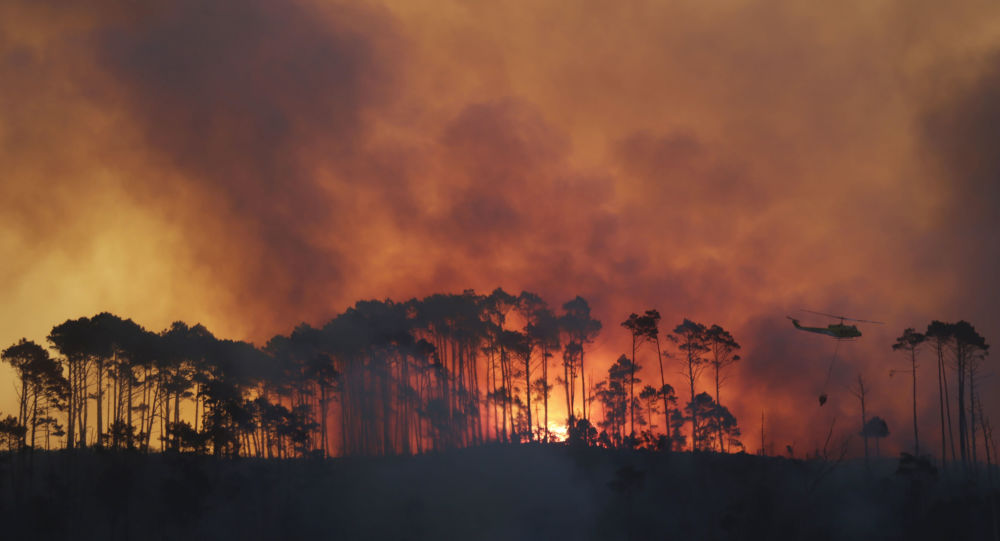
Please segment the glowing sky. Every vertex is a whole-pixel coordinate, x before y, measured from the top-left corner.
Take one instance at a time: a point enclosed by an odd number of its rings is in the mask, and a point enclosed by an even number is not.
[[[837,415],[845,428],[857,414],[844,386],[859,369],[872,381],[871,411],[887,418],[897,446],[909,441],[908,386],[887,371],[906,365],[888,346],[909,325],[922,330],[931,319],[969,319],[992,343],[1000,338],[996,277],[1000,271],[1000,5],[994,2],[853,1],[827,5],[801,2],[444,1],[353,2],[171,1],[78,6],[10,0],[0,3],[0,339],[4,347],[23,336],[41,341],[55,323],[107,309],[158,330],[176,319],[203,323],[220,336],[262,341],[303,321],[319,324],[360,298],[410,297],[469,288],[537,291],[553,305],[583,294],[606,327],[590,357],[599,373],[625,349],[629,338],[618,324],[631,312],[657,307],[670,327],[687,317],[729,328],[744,347],[744,358],[722,395],[743,423],[751,448],[764,400],[777,445],[809,450]],[[803,307],[888,322],[841,349],[844,360],[833,376],[831,404],[818,411],[815,401],[834,345],[820,336],[793,332],[784,316]],[[933,367],[928,356],[922,374],[924,434],[934,437]],[[1000,420],[993,361],[989,359],[982,384],[986,412]],[[0,412],[14,409],[13,391],[2,385]],[[653,377],[653,351],[638,356]]]

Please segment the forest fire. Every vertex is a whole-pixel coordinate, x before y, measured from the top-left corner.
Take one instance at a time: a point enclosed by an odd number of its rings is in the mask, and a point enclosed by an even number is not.
[[[549,439],[558,442],[565,442],[568,438],[568,429],[565,423],[562,424],[550,422],[548,425]]]
[[[245,462],[275,463],[350,471],[350,464],[434,464],[434,460],[536,460],[553,471],[551,500],[514,505],[532,528],[441,531],[435,512],[465,516],[438,493],[385,491],[381,512],[413,527],[385,536],[434,538],[643,537],[607,524],[645,524],[657,537],[726,538],[758,510],[739,502],[770,501],[770,494],[740,492],[749,475],[802,459],[801,486],[859,490],[852,459],[895,476],[879,457],[898,457],[908,480],[888,482],[907,501],[951,505],[912,488],[950,482],[992,487],[1000,401],[989,345],[1000,336],[999,244],[1000,6],[985,0],[961,0],[948,4],[851,0],[835,9],[788,0],[684,2],[467,2],[456,0],[301,0],[100,2],[95,6],[0,0],[0,443],[0,510],[52,523],[28,502],[53,492],[36,470],[23,479],[15,461],[71,468],[66,487],[120,487],[132,479],[108,472],[154,477],[161,465],[175,477],[141,494],[171,510],[171,516],[144,515],[151,524],[177,524],[199,515],[179,504],[204,493],[215,510],[226,511],[221,468]],[[690,502],[655,492],[656,482],[697,483],[693,475],[730,468],[737,474],[703,494],[733,505],[711,508],[705,530],[658,521],[638,510],[670,506],[683,517]],[[89,532],[96,538],[138,537],[129,511],[114,507],[113,518]],[[932,510],[917,509],[894,531],[843,530],[841,538],[900,538]],[[78,502],[105,501],[80,489],[51,511],[76,524],[88,521]],[[370,523],[362,508],[346,504],[317,514]],[[181,525],[164,537],[215,538],[216,528]],[[591,486],[579,489],[567,467],[589,461]],[[774,481],[790,507],[817,499]],[[560,531],[548,532],[541,517],[561,513]],[[299,510],[268,509],[276,525]],[[253,477],[234,465],[231,478]]]
[[[261,343],[303,321],[319,326],[360,299],[423,296],[439,291],[490,290],[500,285],[553,299],[588,298],[596,318],[611,326],[629,312],[657,307],[666,320],[720,324],[740,340],[746,362],[733,368],[727,405],[738,418],[754,418],[763,407],[774,413],[769,433],[781,442],[821,442],[825,435],[804,406],[822,392],[824,347],[789,335],[777,319],[802,306],[890,321],[853,346],[830,381],[830,415],[853,415],[852,400],[836,400],[858,371],[880,381],[870,400],[879,413],[900,427],[911,407],[887,378],[886,354],[899,328],[967,318],[988,337],[1000,332],[989,295],[997,256],[981,232],[994,230],[992,207],[964,203],[990,200],[991,161],[971,158],[978,149],[992,156],[990,99],[997,77],[987,69],[978,78],[961,71],[947,96],[926,89],[923,77],[941,78],[957,52],[945,46],[954,29],[914,34],[886,21],[935,19],[886,16],[885,28],[855,19],[812,19],[788,4],[753,26],[781,39],[778,48],[765,42],[736,4],[696,21],[678,8],[646,6],[646,14],[591,7],[618,40],[595,37],[586,21],[553,16],[560,9],[543,1],[528,11],[561,23],[544,29],[518,23],[514,11],[486,6],[466,20],[408,2],[335,8],[303,2],[282,11],[263,3],[205,9],[196,1],[83,12],[17,4],[4,7],[3,81],[4,128],[1,247],[6,255],[1,343],[46,336],[54,322],[107,310],[161,330],[176,320],[200,321],[218,335]],[[621,353],[632,350],[628,333],[604,332],[594,346],[591,376],[601,379]],[[847,29],[863,34],[833,53],[819,37]],[[715,33],[744,39],[707,56],[700,40]],[[809,69],[777,71],[790,50],[810,56]],[[957,35],[990,34],[983,16],[970,16]],[[898,62],[896,34],[915,39],[908,62]],[[688,56],[650,46],[668,34]],[[604,48],[610,42],[633,48],[626,63]],[[15,394],[0,390],[0,411],[16,409]],[[937,394],[934,378],[917,378],[922,396]],[[984,410],[997,412],[999,394],[983,393]],[[570,51],[543,45],[550,39],[587,46]],[[847,69],[866,84],[827,78]],[[576,68],[579,54],[593,60],[584,73]],[[936,413],[928,400],[918,414],[929,420]],[[899,65],[926,67],[896,77]],[[764,79],[750,65],[775,67]],[[189,37],[177,48],[170,35]],[[523,55],[525,46],[548,53]],[[919,172],[898,164],[921,163]]]

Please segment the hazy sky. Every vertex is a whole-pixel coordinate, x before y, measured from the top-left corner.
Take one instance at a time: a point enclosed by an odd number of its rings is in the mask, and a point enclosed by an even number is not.
[[[203,323],[218,335],[261,342],[303,320],[318,325],[361,298],[406,298],[463,289],[533,291],[557,305],[579,294],[589,299],[605,328],[590,358],[598,375],[627,347],[629,337],[618,324],[631,312],[657,307],[668,330],[686,317],[727,327],[743,345],[745,361],[735,370],[722,398],[739,417],[753,449],[764,399],[776,443],[810,451],[836,417],[845,431],[859,414],[844,386],[861,370],[871,382],[870,412],[887,418],[896,446],[910,439],[908,381],[887,371],[907,365],[889,346],[908,325],[922,330],[931,319],[971,321],[991,343],[1000,339],[997,278],[1000,271],[1000,6],[995,2],[856,1],[831,5],[800,2],[444,1],[353,2],[171,1],[78,6],[5,0],[0,9],[0,343],[43,338],[55,323],[108,309],[157,330],[177,319]],[[806,323],[827,324],[801,307],[887,322],[886,326],[862,326],[863,339],[841,346],[824,409],[816,404],[835,344],[819,335],[795,332],[784,316],[798,313]],[[936,432],[936,376],[929,355],[920,372],[926,437]],[[1000,420],[1000,400],[994,359],[988,359],[981,384],[987,413]],[[12,385],[1,383],[0,412],[14,409]],[[654,351],[638,356],[654,377]]]

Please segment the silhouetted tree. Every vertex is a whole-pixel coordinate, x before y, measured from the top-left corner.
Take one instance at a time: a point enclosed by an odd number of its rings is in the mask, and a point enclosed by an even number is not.
[[[725,380],[724,370],[741,359],[739,355],[733,353],[741,348],[729,332],[717,325],[713,325],[705,332],[705,338],[711,354],[709,362],[714,369],[715,391],[715,402],[721,406],[720,391],[721,385]],[[725,452],[723,434],[720,430],[718,440],[720,451]]]
[[[563,375],[559,380],[563,385],[566,403],[567,413],[575,418],[576,390],[575,382],[580,368],[580,359],[582,355],[582,346],[578,343],[574,341],[569,341],[563,348]]]
[[[505,352],[520,361],[520,366],[512,364],[508,366],[508,382],[512,401],[515,405],[524,406],[518,408],[519,414],[526,410],[527,429],[518,422],[516,429],[512,429],[512,433],[516,440],[530,435],[531,429],[531,421],[530,402],[526,404],[520,401],[518,384],[514,381],[524,377],[526,381],[525,391],[531,387],[527,384],[527,380],[530,375],[531,344],[527,336],[519,331],[504,331],[501,339]],[[511,422],[514,427],[516,422],[512,417]],[[526,393],[528,396],[530,400],[530,393]]]
[[[663,352],[661,347],[659,331],[659,323],[661,319],[660,313],[654,309],[645,311],[644,320],[645,334],[648,340],[652,341],[656,348],[660,379],[660,395],[663,401],[664,427],[664,434],[672,441],[670,429],[671,410],[670,403],[676,403],[676,399],[673,388],[665,382],[665,373],[663,363]],[[668,389],[670,392],[663,392]]]
[[[639,398],[645,410],[645,417],[647,421],[649,431],[652,431],[653,427],[653,415],[660,412],[657,411],[657,402],[660,397],[659,393],[656,388],[651,385],[647,385],[640,391]]]
[[[522,312],[527,322],[525,330],[530,344],[541,353],[541,365],[542,377],[536,380],[533,385],[537,395],[543,402],[544,412],[544,440],[549,441],[549,409],[548,400],[552,387],[549,381],[548,370],[549,360],[552,356],[552,351],[558,350],[560,346],[560,325],[559,320],[548,306],[538,297],[532,294],[522,293],[520,303]],[[529,303],[522,299],[529,299]]]
[[[21,448],[24,444],[26,431],[26,427],[18,421],[15,417],[9,415],[0,421],[0,445],[4,445],[10,451]]]
[[[957,378],[957,388],[959,435],[959,446],[961,459],[966,466],[973,462],[974,436],[975,417],[972,407],[975,397],[971,394],[974,392],[973,381],[976,363],[983,358],[988,351],[989,346],[986,342],[984,337],[979,334],[971,324],[963,320],[955,324],[952,328],[955,367]]]
[[[635,313],[631,313],[626,321],[622,322],[621,325],[630,331],[632,342],[632,359],[636,359],[636,352],[638,344],[645,338],[644,330],[640,316]],[[634,407],[629,407],[630,427],[630,433],[635,433],[634,425],[635,421],[635,416]],[[628,402],[630,406],[634,404],[634,384],[630,383],[628,390],[629,397]],[[634,371],[632,377],[634,383]],[[634,370],[634,362],[632,366]]]
[[[564,305],[565,314],[557,318],[539,296],[525,291],[517,299],[499,289],[485,297],[468,290],[458,295],[437,295],[400,303],[390,301],[360,301],[319,328],[301,324],[288,335],[274,336],[262,350],[249,343],[218,339],[204,327],[177,321],[160,333],[149,332],[134,322],[106,312],[56,325],[48,338],[62,358],[50,361],[36,387],[29,372],[20,371],[25,378],[18,421],[44,431],[44,437],[66,435],[67,447],[93,445],[149,449],[155,432],[163,451],[210,453],[220,456],[297,456],[330,454],[335,438],[342,454],[391,454],[472,445],[490,438],[490,421],[494,422],[496,439],[548,438],[549,359],[560,347],[560,332],[571,342],[566,357],[573,374],[567,386],[568,395],[580,374],[582,415],[573,422],[585,421],[590,400],[583,375],[584,348],[601,328],[580,296]],[[507,314],[517,308],[525,328],[516,331],[507,327]],[[66,432],[50,413],[61,408],[66,411]],[[537,403],[545,405],[544,430],[537,426]],[[631,386],[637,381],[632,374],[621,380]],[[96,425],[87,416],[94,409]]]
[[[491,359],[494,359],[490,366],[493,373],[493,388],[490,393],[494,396],[494,404],[501,405],[501,419],[503,440],[508,441],[507,427],[509,422],[513,431],[513,419],[512,380],[507,351],[500,340],[503,335],[507,315],[517,304],[517,298],[506,292],[501,288],[497,288],[482,301],[489,330]],[[495,367],[498,362],[500,370],[500,384],[497,383]]]
[[[67,409],[67,448],[72,448],[78,444],[81,448],[86,446],[88,400],[90,383],[89,378],[94,356],[94,338],[95,330],[90,319],[85,317],[74,320],[68,320],[54,327],[48,336],[48,340],[64,358],[69,386]]]
[[[709,393],[703,392],[697,395],[694,400],[687,405],[685,409],[691,417],[696,417],[700,420],[694,435],[693,449],[712,450],[716,442],[719,442],[719,446],[716,450],[723,452],[725,448],[722,442],[726,442],[732,445],[743,446],[736,438],[741,434],[736,419],[728,409],[716,403]]]
[[[956,453],[954,443],[948,393],[947,373],[945,363],[945,352],[953,340],[953,326],[936,320],[929,324],[924,334],[926,338],[934,347],[937,358],[941,436],[942,453],[941,458],[943,467],[947,467],[947,445],[950,441],[952,460],[956,460]]]
[[[691,403],[695,403],[695,384],[704,368],[705,360],[703,355],[710,350],[707,344],[706,330],[705,326],[685,318],[682,323],[674,328],[671,340],[678,344],[678,348],[682,351],[686,370],[685,375],[689,384]],[[697,449],[698,420],[697,413],[697,407],[690,414],[692,442],[691,440],[692,450]]]
[[[182,422],[181,413],[181,403],[186,399],[193,399],[196,405],[201,400],[207,403],[209,398],[203,390],[212,381],[213,390],[230,383],[221,380],[220,371],[225,360],[220,357],[227,346],[221,345],[212,333],[201,324],[190,326],[178,320],[162,333],[159,342],[159,349],[157,373],[159,380],[161,404],[156,405],[160,415],[161,443],[177,451],[180,442],[168,433],[168,429],[173,424]]]
[[[17,392],[19,405],[17,421],[19,425],[30,429],[30,443],[26,432],[20,446],[30,445],[33,449],[37,444],[36,437],[37,428],[51,409],[62,409],[65,396],[67,383],[61,372],[61,368],[55,360],[51,358],[48,351],[36,343],[22,338],[19,342],[3,350],[0,357],[14,368],[20,379],[20,385]]]
[[[885,420],[878,416],[874,416],[869,420],[865,424],[862,431],[862,436],[865,438],[875,438],[876,446],[876,456],[879,457],[880,453],[879,441],[889,435],[889,431],[888,426]]]
[[[891,347],[895,351],[905,351],[910,353],[911,359],[912,389],[913,426],[914,440],[914,455],[918,457],[920,453],[917,414],[916,397],[916,371],[915,356],[921,344],[925,341],[926,337],[922,334],[917,332],[912,328],[907,328]]]
[[[859,400],[862,420],[861,427],[861,434],[863,438],[866,464],[868,463],[869,453],[868,439],[869,435],[866,429],[868,422],[866,414],[866,399],[868,390],[862,375],[858,373],[855,385],[850,388],[850,392]]]
[[[627,320],[621,323],[622,326],[629,330],[632,338],[632,358],[636,360],[636,355],[637,347],[646,341],[655,342],[659,356],[658,333],[658,324],[660,317],[658,312],[654,310],[648,310],[642,317],[632,312]],[[635,417],[634,406],[630,410],[630,432],[635,433],[634,425],[635,421]],[[634,383],[629,386],[629,403],[635,405]],[[661,386],[664,384],[662,376],[662,360],[661,363]],[[634,372],[631,377],[634,381]]]
[[[578,296],[563,304],[564,314],[559,318],[563,329],[568,336],[568,344],[576,344],[574,351],[578,352],[579,372],[581,384],[582,419],[589,419],[587,407],[585,368],[585,349],[587,344],[592,343],[603,327],[599,321],[591,317],[591,309],[584,297]],[[568,412],[572,414],[572,408]]]
[[[944,456],[945,422],[947,418],[947,438],[950,444],[953,462],[959,457],[966,468],[976,462],[975,384],[975,375],[979,365],[988,353],[989,346],[983,338],[969,322],[947,323],[933,320],[925,333],[927,339],[935,349],[938,357],[939,383],[939,398],[941,413],[942,437],[942,452]],[[949,351],[956,378],[958,423],[958,452],[956,452],[955,435],[952,426],[948,389],[946,355]]]
[[[570,446],[579,447],[579,446],[588,447],[596,444],[598,437],[597,431],[587,419],[577,419],[570,417],[568,425],[567,442]]]
[[[640,381],[633,375],[642,368],[637,366],[626,356],[622,354],[609,369],[607,379],[597,384],[596,396],[602,403],[604,414],[604,420],[598,425],[609,433],[614,446],[622,446],[625,440],[625,425],[628,420],[631,404],[628,390],[630,385]]]

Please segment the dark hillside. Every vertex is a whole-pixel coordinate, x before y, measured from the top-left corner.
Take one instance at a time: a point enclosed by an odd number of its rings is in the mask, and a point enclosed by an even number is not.
[[[926,473],[897,473],[897,461],[876,462],[868,476],[862,463],[831,463],[742,455],[628,452],[594,448],[572,449],[558,444],[484,447],[411,457],[349,458],[320,461],[298,460],[221,460],[198,456],[60,452],[2,456],[0,464],[0,511],[7,539],[446,539],[995,539],[988,491]]]

